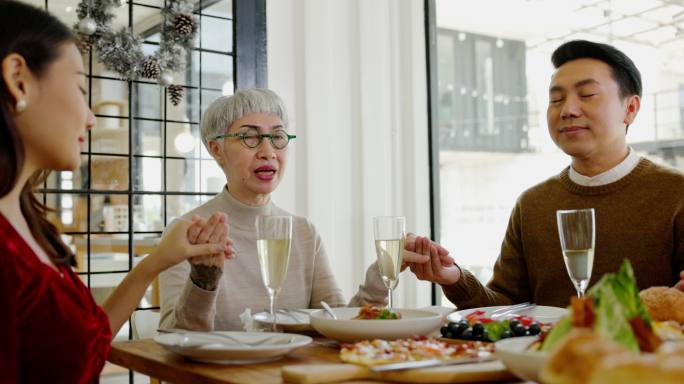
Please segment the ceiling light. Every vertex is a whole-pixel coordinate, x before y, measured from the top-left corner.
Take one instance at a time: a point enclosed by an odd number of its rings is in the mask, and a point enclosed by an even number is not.
[[[502,39],[498,38],[496,41],[496,47],[498,48],[502,48],[504,45],[504,41]]]
[[[463,32],[459,32],[458,35],[458,40],[460,41],[464,41],[466,38],[466,34]]]
[[[67,6],[65,9],[66,12],[69,13],[73,11],[73,7],[71,6]]]
[[[182,153],[186,153],[192,151],[195,147],[195,142],[194,138],[190,133],[186,131],[181,133],[177,135],[174,141],[174,144],[178,152]]]

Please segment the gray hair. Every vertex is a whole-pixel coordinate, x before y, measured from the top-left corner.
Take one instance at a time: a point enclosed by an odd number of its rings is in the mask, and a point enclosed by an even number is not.
[[[287,115],[285,106],[282,100],[276,93],[271,90],[263,88],[253,88],[251,89],[241,90],[230,96],[223,96],[213,101],[204,113],[201,120],[201,130],[202,140],[208,151],[208,142],[219,135],[224,134],[233,123],[248,114],[253,113],[264,113],[276,115],[282,120],[284,129],[287,129],[288,125]]]

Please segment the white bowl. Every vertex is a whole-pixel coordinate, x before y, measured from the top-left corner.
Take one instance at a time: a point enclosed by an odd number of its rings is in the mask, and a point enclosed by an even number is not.
[[[549,355],[548,352],[543,352],[535,350],[529,350],[527,349],[532,343],[538,339],[538,336],[526,336],[522,337],[516,337],[504,339],[496,342],[495,356],[504,363],[509,370],[519,378],[526,380],[538,381],[538,376],[540,371],[548,359]]]
[[[359,314],[359,307],[342,307],[332,309],[338,319],[334,320],[323,310],[314,311],[311,315],[311,324],[315,330],[330,339],[345,342],[352,342],[369,339],[383,339],[390,340],[415,336],[429,335],[439,329],[443,321],[443,315],[429,311],[410,309],[394,309],[394,311],[400,313],[403,318],[392,320],[357,320],[351,319]]]

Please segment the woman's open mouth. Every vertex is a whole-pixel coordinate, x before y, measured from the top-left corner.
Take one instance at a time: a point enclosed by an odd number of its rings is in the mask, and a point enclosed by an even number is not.
[[[264,166],[257,168],[254,172],[254,173],[258,180],[269,181],[274,179],[277,171],[274,167],[268,166]]]

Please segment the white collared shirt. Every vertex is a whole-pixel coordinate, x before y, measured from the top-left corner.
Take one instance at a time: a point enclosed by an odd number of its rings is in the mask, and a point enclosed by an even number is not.
[[[569,178],[575,183],[584,186],[600,186],[609,184],[617,181],[627,175],[638,165],[640,158],[633,149],[629,146],[629,152],[627,157],[620,163],[614,167],[602,173],[592,177],[584,176],[579,173],[571,166],[569,170]]]

